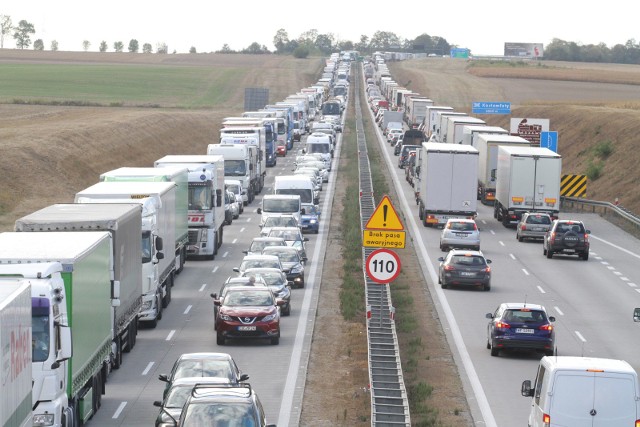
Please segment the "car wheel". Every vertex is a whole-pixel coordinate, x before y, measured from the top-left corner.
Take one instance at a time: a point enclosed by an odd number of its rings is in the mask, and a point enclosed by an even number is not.
[[[223,334],[219,332],[218,332],[216,336],[216,343],[221,346],[225,345],[225,339]]]
[[[589,258],[589,252],[587,251],[588,252],[584,252],[581,256],[581,258],[585,261],[587,261]]]
[[[543,255],[546,255],[547,253],[547,251],[545,247],[544,248],[544,243],[543,245]]]
[[[441,244],[440,245],[440,250],[442,251],[446,251],[446,246]]]
[[[314,234],[319,234],[319,230],[317,228],[315,231],[314,229]]]
[[[274,337],[270,338],[270,344],[273,345],[278,345],[279,343],[279,341],[280,337],[278,336],[276,337]]]
[[[486,348],[489,349],[491,349],[491,343],[489,338],[487,338]]]
[[[287,309],[282,312],[283,316],[290,316],[291,312],[291,308],[289,303],[286,308]]]
[[[480,251],[480,246],[476,246],[474,250],[479,251]]]
[[[496,347],[491,346],[490,352],[491,356],[495,357],[499,356],[499,349],[495,348]]]
[[[543,353],[547,356],[554,356],[555,354],[554,350],[548,350]]]
[[[547,249],[546,252],[546,257],[549,259],[551,259],[553,255],[553,252],[549,249]]]
[[[483,290],[485,291],[489,291],[491,288],[491,284],[489,283],[487,283],[483,285]]]
[[[519,242],[523,242],[524,238],[522,236],[516,235],[517,239]]]

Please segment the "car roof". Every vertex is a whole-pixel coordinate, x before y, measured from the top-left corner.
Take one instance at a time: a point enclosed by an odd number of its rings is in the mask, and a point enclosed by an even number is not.
[[[247,276],[252,274],[269,273],[279,273],[284,274],[282,270],[275,268],[264,267],[260,268],[252,268],[248,269],[243,272],[244,277],[241,278],[246,278]]]
[[[265,251],[268,252],[275,252],[288,251],[293,252],[294,250],[297,254],[299,251],[295,247],[291,246],[268,246],[263,249],[263,255],[265,255]]]
[[[475,223],[475,221],[474,219],[464,218],[450,218],[447,220],[447,224],[449,222],[460,222]]]
[[[483,253],[480,251],[464,249],[453,249],[449,251],[449,254],[454,255],[463,255],[476,256],[480,256],[484,257]]]
[[[300,229],[297,227],[290,227],[276,226],[278,227],[273,227],[272,226],[271,231],[276,231],[274,230],[281,231],[293,231],[300,232]]]
[[[182,386],[193,386],[193,385],[205,382],[210,383],[229,384],[229,379],[220,377],[205,377],[199,376],[201,377],[182,377],[175,379],[171,382],[171,387]]]
[[[242,261],[251,260],[279,260],[278,256],[273,255],[269,255],[255,254],[253,255],[246,255],[244,256]]]
[[[252,242],[255,241],[283,241],[285,240],[281,237],[269,236],[259,236],[261,237],[257,237],[253,238]]]
[[[230,277],[225,281],[224,285],[233,284],[247,284],[248,282],[248,277],[239,276],[232,276],[234,277]],[[261,284],[265,284],[263,283],[261,282]]]
[[[546,311],[544,307],[542,305],[523,302],[513,303],[515,302],[512,302],[508,303],[502,303],[501,306],[507,309],[517,309],[528,308],[532,310],[537,310]]]
[[[177,360],[205,360],[203,359],[212,360],[231,360],[232,356],[227,353],[217,352],[196,352],[192,353],[183,353]]]

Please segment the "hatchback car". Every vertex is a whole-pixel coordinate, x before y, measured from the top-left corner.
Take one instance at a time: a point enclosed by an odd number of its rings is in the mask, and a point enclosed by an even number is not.
[[[194,386],[185,404],[177,424],[182,427],[220,426],[239,427],[249,426],[254,427],[275,427],[275,424],[267,424],[266,417],[263,407],[257,395],[248,383],[232,387],[215,384],[202,383]]]
[[[414,151],[420,148],[421,148],[421,146],[415,145],[410,145],[406,144],[401,147],[399,154],[398,165],[398,167],[402,169],[407,165],[409,158],[409,153],[410,151]]]
[[[258,286],[267,287],[266,282],[260,278],[249,275],[240,277],[234,276],[227,278],[227,279],[220,289],[218,293],[211,293],[210,295],[214,300],[221,300],[225,296],[227,291],[232,288],[242,286]],[[214,303],[214,322],[217,317],[218,311],[219,306]],[[215,322],[214,324],[214,330],[215,328]]]
[[[551,226],[552,220],[549,214],[532,212],[525,212],[522,216],[516,227],[516,238],[520,243],[525,239],[542,239]]]
[[[289,246],[283,247],[277,247],[268,247],[263,250],[263,255],[276,255],[280,260],[283,272],[285,273],[288,281],[292,282],[294,287],[303,288],[305,283],[304,274],[305,276],[305,269],[304,264],[307,260],[306,256],[301,258],[297,249]]]
[[[273,346],[279,344],[280,336],[280,311],[279,306],[283,305],[284,301],[275,297],[269,288],[247,287],[230,288],[222,300],[214,301],[220,308],[216,319],[217,345],[224,345],[226,339],[243,338],[261,338],[268,339]]]
[[[502,303],[494,313],[487,313],[486,318],[490,319],[487,329],[487,349],[491,350],[491,356],[498,356],[501,349],[510,350],[533,350],[542,351],[548,356],[553,356],[555,349],[555,333],[552,323],[556,319],[552,316],[548,316],[544,307],[538,304],[522,303]]]
[[[158,379],[166,384],[163,397],[166,397],[168,391],[176,379],[187,377],[214,378],[224,379],[227,383],[237,384],[248,379],[249,376],[241,373],[231,355],[226,353],[214,352],[201,352],[197,353],[184,353],[176,360],[169,374],[159,374]]]
[[[258,281],[264,282],[267,287],[272,291],[275,297],[283,300],[284,302],[280,307],[282,316],[289,316],[291,311],[291,286],[292,282],[288,281],[286,275],[283,271],[273,268],[253,268],[246,270],[243,274],[243,278],[254,277]]]
[[[246,200],[246,193],[244,196],[243,193],[241,181],[237,180],[225,180],[225,188],[230,191],[234,194],[239,207],[239,212],[241,215],[244,211],[244,207]]]
[[[443,251],[453,248],[470,248],[477,251],[480,250],[480,234],[475,220],[469,219],[456,218],[454,219],[448,219],[442,230],[440,237],[440,249]]]
[[[442,288],[445,289],[452,285],[477,286],[488,292],[491,287],[491,276],[490,259],[486,259],[481,251],[461,250],[453,249],[444,257],[440,257],[438,281]]]
[[[581,221],[571,220],[554,220],[548,232],[543,237],[543,254],[548,258],[552,258],[554,254],[558,254],[577,255],[585,261],[589,259],[589,250],[590,246],[589,239],[590,230],[587,230]]]
[[[319,233],[320,218],[321,212],[318,206],[310,203],[302,203],[301,207],[302,211],[300,225],[303,233],[306,232],[311,232],[315,234]]]
[[[292,246],[299,250],[301,258],[307,258],[306,251],[305,242],[309,241],[309,238],[303,236],[300,228],[296,227],[273,227],[269,233],[269,237],[279,237],[283,238],[288,246]]]

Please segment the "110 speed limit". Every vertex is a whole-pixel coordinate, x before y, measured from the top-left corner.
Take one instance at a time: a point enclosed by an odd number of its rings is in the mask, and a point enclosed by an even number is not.
[[[375,282],[383,284],[391,282],[397,278],[400,272],[401,265],[399,256],[394,252],[388,249],[378,249],[369,254],[366,260],[366,272],[368,277]]]

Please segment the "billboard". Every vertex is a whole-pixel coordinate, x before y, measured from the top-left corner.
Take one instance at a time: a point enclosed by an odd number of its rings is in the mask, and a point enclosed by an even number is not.
[[[505,42],[504,47],[504,56],[512,57],[516,57],[536,59],[543,57],[543,43],[515,43]]]
[[[540,146],[540,142],[541,132],[549,132],[549,119],[525,118],[511,118],[510,123],[510,134],[522,137],[530,142],[532,146]]]

